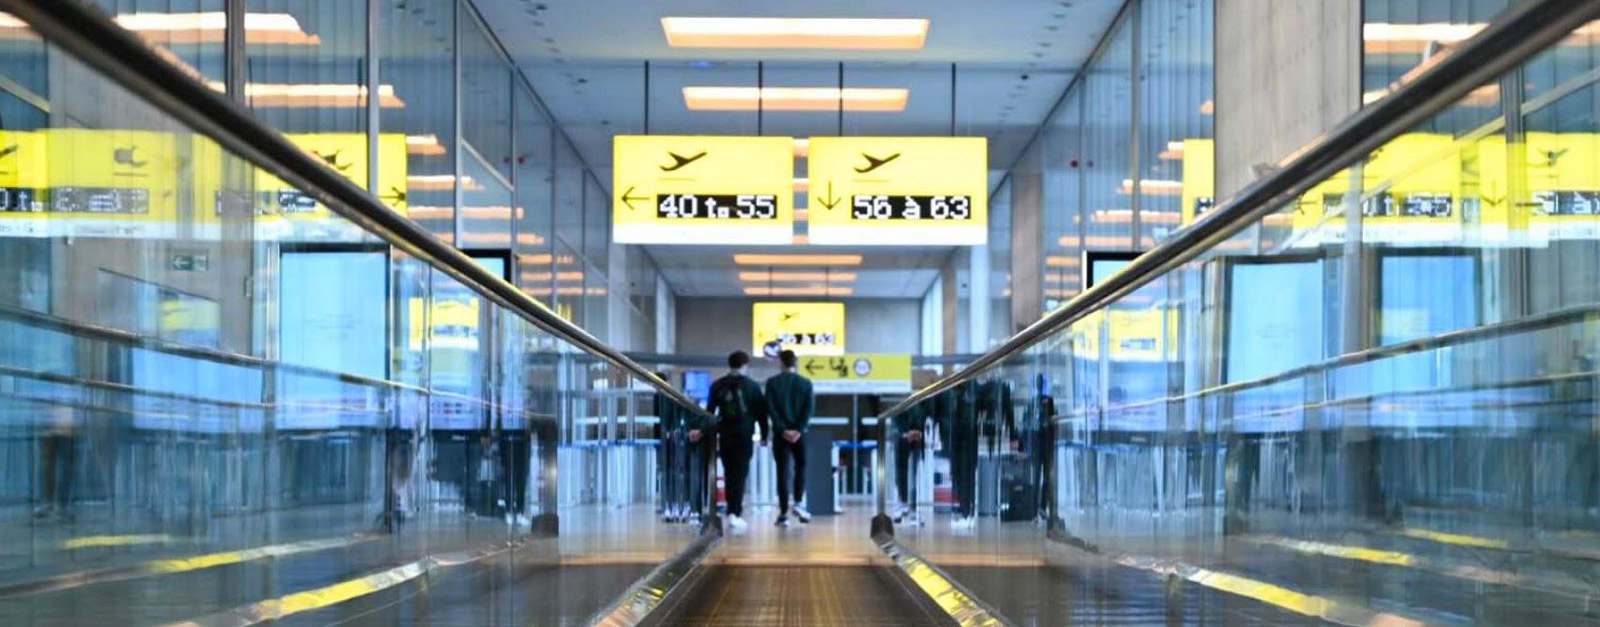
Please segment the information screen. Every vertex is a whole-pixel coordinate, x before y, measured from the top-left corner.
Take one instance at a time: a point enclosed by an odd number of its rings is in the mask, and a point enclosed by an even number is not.
[[[291,189],[281,189],[276,192],[274,206],[278,213],[287,214],[308,214],[318,211],[318,203],[314,198],[297,190]],[[266,193],[273,194],[271,191]]]
[[[148,189],[136,188],[61,186],[51,190],[49,201],[53,212],[67,213],[132,214],[147,214],[150,209]]]
[[[0,187],[0,212],[23,213],[41,212],[45,211],[47,194],[43,193],[45,190],[30,188],[8,187]]]
[[[858,220],[897,220],[960,221],[972,220],[972,197],[965,195],[853,195],[851,218]]]
[[[1534,210],[1535,215],[1558,216],[1593,216],[1600,215],[1600,192],[1594,191],[1541,191],[1534,194],[1535,205]]]
[[[683,193],[679,194],[660,194],[656,195],[657,217],[671,220],[702,219],[777,220],[777,196],[772,194],[703,194]]]
[[[1362,216],[1372,218],[1447,218],[1454,215],[1454,202],[1450,194],[1419,192],[1401,195],[1397,198],[1395,194],[1388,192],[1383,192],[1374,196],[1367,196],[1362,199]],[[1340,213],[1344,200],[1343,194],[1325,194],[1323,204],[1326,215]]]

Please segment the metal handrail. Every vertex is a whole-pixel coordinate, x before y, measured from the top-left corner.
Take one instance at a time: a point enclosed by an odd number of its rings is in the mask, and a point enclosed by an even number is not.
[[[263,372],[270,370],[319,377],[369,387],[389,388],[425,394],[433,393],[430,389],[406,383],[282,362],[255,356],[167,341],[112,327],[87,323],[29,310],[0,305],[0,319],[13,319],[30,326],[55,330],[80,338],[116,343],[132,348],[149,350],[167,355],[213,362],[224,365],[258,369]]]
[[[703,410],[692,399],[604,342],[569,322],[405,216],[396,213],[352,181],[340,175],[295,146],[281,132],[259,121],[247,108],[197,81],[194,77],[166,59],[163,50],[112,22],[100,8],[85,0],[0,0],[0,8],[22,20],[47,40],[198,133],[206,135],[231,152],[287,182],[361,228],[381,238],[391,246],[434,267],[495,304],[517,313],[524,319],[644,381],[679,404],[701,414]]]
[[[1411,340],[1339,355],[1325,360],[1254,379],[1223,384],[1182,394],[1105,406],[1103,411],[1121,411],[1150,406],[1175,403],[1266,387],[1280,383],[1337,369],[1381,360],[1494,339],[1517,333],[1525,333],[1584,321],[1600,316],[1600,305],[1587,304],[1559,309],[1535,315],[1463,329],[1454,330]]]
[[[1200,255],[1291,202],[1334,174],[1364,159],[1369,153],[1460,100],[1474,89],[1502,75],[1600,15],[1600,0],[1526,0],[1508,9],[1476,35],[1447,52],[1431,58],[1400,80],[1387,96],[1367,106],[1286,158],[1273,173],[1251,184],[1185,229],[1138,257],[1120,271],[1082,293],[953,374],[940,378],[879,415],[888,418],[975,378],[992,367],[1020,353],[1059,330],[1073,324]]]

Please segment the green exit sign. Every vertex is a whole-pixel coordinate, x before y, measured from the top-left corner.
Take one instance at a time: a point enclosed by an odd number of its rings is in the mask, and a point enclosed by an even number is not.
[[[169,266],[171,270],[177,271],[196,272],[209,271],[209,256],[204,254],[178,254],[171,257]]]

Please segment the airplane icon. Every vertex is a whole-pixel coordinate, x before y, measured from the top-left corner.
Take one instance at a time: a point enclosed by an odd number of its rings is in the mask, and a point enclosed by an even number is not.
[[[340,149],[329,154],[323,154],[313,150],[312,153],[325,161],[330,166],[341,172],[349,169],[352,164],[348,163],[341,166],[338,162],[338,156],[343,152]]]
[[[12,145],[0,150],[0,158],[8,157],[17,152],[19,148],[19,144],[14,144]]]
[[[786,313],[782,315],[780,322],[786,322],[798,315],[798,313]]]
[[[658,166],[662,172],[671,172],[682,168],[707,155],[707,153],[703,151],[691,157],[684,157],[669,151],[668,154],[675,162],[672,166]]]
[[[115,148],[113,156],[115,164],[127,165],[136,168],[143,168],[149,161],[144,161],[136,160],[134,156],[137,146],[130,146],[125,148]]]
[[[862,157],[868,161],[868,165],[864,168],[860,167],[854,168],[856,172],[865,174],[872,171],[898,158],[901,153],[895,153],[885,158],[877,158],[862,152]]]

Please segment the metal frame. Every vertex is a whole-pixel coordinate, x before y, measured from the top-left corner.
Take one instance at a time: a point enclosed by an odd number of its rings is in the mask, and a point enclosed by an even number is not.
[[[29,0],[0,0],[0,8],[20,18],[57,46],[197,132],[205,134],[230,151],[303,190],[345,218],[411,256],[422,260],[498,305],[514,311],[524,319],[644,381],[678,403],[701,411],[692,400],[612,347],[559,316],[500,277],[488,272],[464,253],[441,240],[416,223],[396,213],[353,182],[323,166],[287,140],[281,133],[257,120],[246,107],[204,86],[164,59],[155,47],[112,22],[99,8],[84,0],[57,0],[43,3]]]

